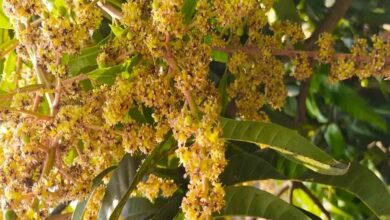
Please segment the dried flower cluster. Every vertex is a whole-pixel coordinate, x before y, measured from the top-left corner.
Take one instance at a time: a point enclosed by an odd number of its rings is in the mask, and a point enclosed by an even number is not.
[[[103,15],[95,1],[67,0],[61,5],[52,5],[42,0],[3,0],[3,9],[12,22],[18,43],[17,55],[22,61],[21,68],[13,73],[18,80],[15,87],[0,93],[0,172],[1,204],[3,209],[14,209],[22,219],[36,219],[47,215],[49,208],[61,202],[81,199],[89,193],[91,180],[104,169],[118,163],[125,153],[136,154],[149,154],[171,129],[178,144],[176,153],[189,179],[188,191],[182,203],[182,208],[187,219],[205,219],[213,213],[221,210],[224,205],[224,189],[218,178],[226,164],[224,143],[218,118],[222,110],[218,86],[209,77],[214,48],[241,47],[248,46],[258,48],[258,54],[254,56],[246,54],[244,49],[232,53],[226,65],[226,74],[230,74],[235,78],[227,87],[227,94],[239,109],[235,116],[251,120],[269,120],[262,110],[265,105],[280,110],[288,93],[284,84],[285,70],[284,62],[273,54],[275,50],[289,49],[305,39],[299,25],[284,20],[270,25],[266,16],[273,4],[274,0],[197,0],[194,15],[182,13],[184,0],[130,0],[122,6],[122,19],[112,21],[112,30],[122,30],[101,45],[97,61],[101,69],[137,60],[130,70],[117,72],[113,83],[103,83],[95,78],[83,79],[92,82],[92,88],[86,89],[76,81],[69,81],[72,75],[65,59],[70,56],[77,56],[83,48],[93,44],[92,34],[100,27]],[[390,55],[390,45],[375,36],[371,50],[365,40],[357,40],[352,50],[352,61],[346,57],[337,57],[333,45],[334,40],[330,34],[325,34],[318,43],[319,49],[318,61],[332,64],[331,78],[335,80],[347,79],[354,75],[365,78],[386,69],[386,57]],[[177,188],[173,181],[151,175],[147,181],[139,184],[136,194],[144,196],[152,201],[161,194],[167,197],[173,194]],[[299,80],[307,79],[311,73],[309,57],[303,54],[291,57],[295,66],[294,76]],[[100,204],[95,202],[88,205],[91,218],[95,218]],[[134,111],[146,118],[150,112],[151,119],[139,120],[130,113]],[[95,193],[97,198],[101,198],[104,191],[100,187]],[[31,86],[29,91],[21,91],[16,88]],[[270,29],[272,34],[263,34],[262,29]]]

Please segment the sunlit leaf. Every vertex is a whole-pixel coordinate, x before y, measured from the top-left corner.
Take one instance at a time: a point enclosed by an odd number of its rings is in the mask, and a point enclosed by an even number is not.
[[[182,12],[184,16],[184,24],[189,24],[191,21],[196,11],[196,8],[197,0],[184,0],[184,3],[182,8]]]
[[[5,15],[2,7],[0,7],[0,28],[3,29],[11,29],[13,28],[9,21],[8,17]],[[0,0],[0,6],[4,5],[3,4],[3,0]]]
[[[228,54],[224,52],[215,50],[214,49],[211,53],[211,57],[214,59],[212,60],[223,63],[227,63],[228,59]]]
[[[310,169],[320,173],[331,175],[341,175],[346,173],[348,169],[348,165],[338,162],[329,155],[314,145],[308,140],[297,133],[296,131],[274,124],[259,122],[240,121],[224,118],[220,118],[221,126],[223,129],[223,138],[229,140],[233,140],[265,145],[270,148],[275,150],[288,157],[298,161]]]

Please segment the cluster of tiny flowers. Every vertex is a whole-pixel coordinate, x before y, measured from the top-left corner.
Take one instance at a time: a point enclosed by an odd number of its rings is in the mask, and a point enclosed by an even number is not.
[[[325,32],[327,33],[322,33],[318,41],[317,40],[317,44],[319,48],[319,55],[317,58],[319,62],[324,63],[331,63],[333,59],[333,55],[335,54],[334,43],[335,45],[335,40],[333,36],[329,33]]]
[[[305,37],[301,27],[299,24],[291,22],[292,21],[276,21],[272,26],[272,30],[275,32],[274,35],[275,38],[279,38],[281,39],[289,45],[291,46],[296,44],[297,43],[302,41]]]
[[[218,112],[219,112],[217,100],[205,100],[199,108],[204,115],[201,119],[197,119],[196,116],[192,116],[188,111],[184,110],[180,116],[175,119],[175,135],[179,141],[179,147],[176,152],[186,171],[186,175],[190,178],[187,195],[183,200],[182,207],[187,219],[203,219],[222,208],[224,203],[224,191],[218,179],[219,175],[223,170],[226,164],[226,160],[224,154],[224,141],[220,138],[221,132],[218,122]],[[185,141],[191,136],[195,137],[194,143],[188,146]]]
[[[311,76],[312,70],[309,59],[308,58],[306,54],[300,54],[294,59],[293,60],[293,64],[295,67],[294,73],[293,76],[298,80],[305,80],[309,78]]]
[[[172,196],[175,192],[177,189],[177,185],[175,184],[173,180],[166,180],[151,174],[145,182],[141,182],[137,185],[137,189],[133,193],[133,195],[139,195],[143,197],[145,197],[152,202],[161,194],[163,197],[168,198]]]
[[[233,73],[236,78],[234,82],[230,86],[228,92],[231,98],[235,100],[241,117],[250,120],[267,120],[267,117],[261,111],[263,106],[267,104],[271,105],[273,108],[278,109],[282,107],[287,94],[287,91],[283,81],[284,70],[283,63],[272,57],[268,59],[264,60],[250,57],[242,52],[234,53],[229,62],[229,70]]]
[[[373,36],[371,39],[372,47],[366,39],[355,39],[351,49],[351,54],[335,54],[335,51],[333,47],[334,39],[330,34],[323,34],[318,41],[319,49],[319,54],[318,58],[321,63],[326,63],[331,65],[331,69],[329,79],[332,82],[348,79],[356,75],[360,79],[364,79],[373,76],[389,77],[390,73],[388,68],[386,68],[387,64],[386,58],[390,56],[390,44],[388,40],[387,41],[378,36]]]
[[[63,6],[56,8],[57,13],[53,13],[54,8],[51,4],[55,2],[48,3],[40,0],[28,1],[16,1],[10,0],[3,2],[3,7],[6,15],[10,17],[13,24],[16,35],[20,42],[20,46],[29,53],[34,52],[34,57],[38,58],[38,62],[46,67],[48,71],[55,75],[65,75],[65,67],[59,67],[61,58],[63,54],[73,54],[79,52],[81,48],[85,46],[90,37],[92,32],[99,27],[102,18],[102,14],[98,8],[94,7],[90,7],[92,3],[87,1],[81,0],[66,1],[66,7],[72,10],[67,10]],[[34,20],[32,19],[37,17],[41,18]]]

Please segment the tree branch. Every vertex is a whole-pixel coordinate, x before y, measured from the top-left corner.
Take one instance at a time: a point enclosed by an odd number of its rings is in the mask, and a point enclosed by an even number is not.
[[[319,37],[321,33],[326,32],[332,32],[336,28],[339,21],[339,20],[343,18],[350,7],[352,3],[352,0],[337,0],[330,10],[329,11],[326,17],[317,27],[310,37],[306,40],[305,44],[305,48],[308,50],[314,49],[315,45],[315,44]]]
[[[278,49],[270,51],[272,52],[270,53],[275,56],[288,57],[297,57],[301,55],[305,55],[309,58],[315,59],[319,56],[319,52],[317,51],[291,50],[293,49]],[[247,54],[254,56],[259,55],[260,50],[258,47],[252,46],[248,46],[244,47],[229,47],[225,48],[217,47],[213,47],[214,50],[222,51],[230,54],[239,51],[241,51]],[[354,61],[359,62],[364,62],[369,61],[373,58],[369,56],[363,56],[353,57],[353,55],[349,53],[337,53],[333,55],[333,59],[345,58],[346,59],[354,59]],[[386,57],[385,60],[385,64],[390,64],[390,57]]]
[[[3,109],[7,111],[12,112],[24,114],[27,116],[33,117],[34,118],[38,120],[47,121],[51,121],[52,119],[52,117],[44,115],[39,114],[35,112],[21,109],[17,109],[9,107],[3,106],[0,105],[0,110]]]
[[[309,197],[323,213],[324,213],[328,220],[331,220],[331,216],[330,214],[325,208],[319,200],[304,184],[300,182],[295,182],[295,180],[292,184],[294,189],[300,189],[308,195]]]
[[[45,89],[47,87],[43,84],[33,84],[35,85],[30,85],[20,88],[18,88],[12,91],[2,94],[0,94],[0,99],[9,98],[17,94],[22,93],[38,92]],[[61,86],[64,86],[72,84],[72,83],[84,80],[89,79],[87,75],[83,74],[80,74],[80,75],[64,80],[61,82]],[[51,84],[51,86],[56,86],[58,85]]]

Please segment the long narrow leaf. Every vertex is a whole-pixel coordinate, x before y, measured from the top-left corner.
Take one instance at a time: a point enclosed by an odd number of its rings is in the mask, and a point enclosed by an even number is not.
[[[298,161],[308,168],[320,173],[330,175],[342,175],[346,173],[348,169],[348,165],[339,162],[323,151],[314,145],[308,140],[297,133],[296,131],[274,124],[258,122],[239,121],[220,117],[220,120],[223,131],[223,139],[241,141],[266,145],[288,157]]]
[[[216,218],[220,217],[233,216],[247,216],[264,218],[268,219],[289,220],[301,220],[310,219],[301,211],[297,208],[287,203],[281,199],[267,192],[261,190],[257,188],[249,186],[242,186],[236,187],[232,186],[225,189],[226,192],[225,199],[226,202],[225,207],[222,212],[215,216]]]
[[[127,202],[122,212],[122,216],[123,220],[153,219],[158,220],[173,219],[175,215],[179,212],[180,208],[181,201],[183,196],[179,193],[178,193],[169,198],[168,199],[164,198],[159,198],[155,201],[153,203],[145,198],[130,198]]]
[[[382,181],[372,172],[367,168],[363,166],[358,163],[352,163],[349,170],[345,175],[341,176],[331,176],[323,175],[310,171],[305,172],[304,174],[297,177],[298,180],[319,183],[329,185],[343,189],[350,192],[355,195],[373,211],[379,218],[384,219],[390,219],[390,193]]]
[[[306,171],[302,174],[289,178],[285,176],[274,168],[273,168],[271,163],[261,157],[246,153],[231,157],[223,175],[224,184],[229,185],[250,181],[266,179],[276,179],[285,180],[290,179],[300,181],[304,181],[318,183],[333,186],[348,191],[356,196],[379,217],[385,219],[390,217],[390,194],[387,188],[379,178],[367,168],[357,163],[352,163],[348,172],[344,175],[338,176],[322,175],[309,170]],[[264,172],[264,170],[259,168],[260,164],[265,167],[271,167],[269,172]],[[236,174],[232,177],[226,177],[230,174]],[[240,172],[242,174],[235,175]]]
[[[78,203],[72,216],[72,220],[82,220],[84,219],[85,209],[88,202],[94,193],[96,189],[102,182],[103,178],[113,170],[117,167],[116,166],[112,166],[104,170],[98,175],[94,178],[91,191],[87,197],[83,200],[78,202]]]
[[[271,164],[264,160],[258,157],[248,153],[244,153],[242,154],[238,154],[233,156],[228,159],[229,162],[224,172],[221,177],[222,183],[229,185],[237,183],[243,180],[253,179],[257,180],[270,179],[282,179],[285,177],[277,171]]]
[[[126,155],[122,160],[118,168],[114,172],[108,184],[102,203],[99,213],[99,220],[108,220],[106,219],[114,220],[118,219],[120,216],[123,208],[128,200],[130,195],[137,185],[145,175],[149,172],[151,168],[157,161],[158,157],[168,150],[173,146],[174,140],[170,133],[165,141],[155,148],[151,154],[146,158],[139,169],[137,170],[134,160],[130,155]]]

